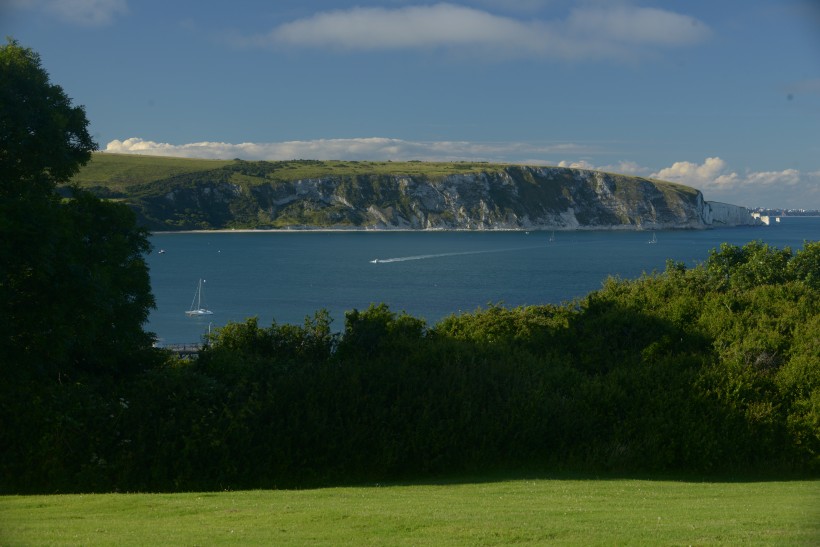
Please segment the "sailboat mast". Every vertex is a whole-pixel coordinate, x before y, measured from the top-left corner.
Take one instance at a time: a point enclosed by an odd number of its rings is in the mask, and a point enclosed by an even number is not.
[[[199,308],[199,306],[197,305],[195,308],[195,304],[198,304],[199,293],[200,293],[199,286],[198,286],[191,304],[190,311],[192,311]],[[200,282],[201,284],[201,279]]]

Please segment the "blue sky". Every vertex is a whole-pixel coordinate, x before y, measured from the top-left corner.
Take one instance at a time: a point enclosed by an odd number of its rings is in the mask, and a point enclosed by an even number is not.
[[[481,160],[578,166],[683,182],[702,190],[707,199],[744,205],[820,209],[820,2],[813,0],[670,0],[666,1],[462,0],[443,2],[412,0],[305,1],[0,0],[0,31],[39,53],[44,67],[75,103],[85,106],[92,133],[102,150],[146,154],[254,159],[364,159]]]

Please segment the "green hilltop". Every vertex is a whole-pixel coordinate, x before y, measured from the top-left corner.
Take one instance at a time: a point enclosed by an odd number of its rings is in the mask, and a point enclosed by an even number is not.
[[[132,186],[165,179],[176,175],[208,171],[230,164],[232,160],[196,159],[169,157],[103,153],[93,153],[91,161],[70,181],[82,187],[94,191],[105,191],[119,193],[125,193]]]
[[[422,176],[439,178],[454,174],[466,174],[500,170],[511,164],[479,162],[376,161],[312,160],[259,161],[199,159],[98,152],[92,155],[91,161],[71,181],[87,189],[104,188],[117,192],[127,192],[131,187],[171,178],[178,175],[201,173],[239,164],[260,164],[266,167],[264,177],[257,177],[256,183],[263,184],[272,181],[288,181],[339,176],[387,175]]]
[[[194,159],[97,153],[71,182],[102,197],[126,202],[137,214],[141,224],[153,230],[227,229],[244,228],[273,229],[289,228],[402,229],[562,229],[606,227],[700,227],[702,198],[697,190],[681,185],[637,177],[568,168],[480,162],[458,162],[315,160],[261,161]]]

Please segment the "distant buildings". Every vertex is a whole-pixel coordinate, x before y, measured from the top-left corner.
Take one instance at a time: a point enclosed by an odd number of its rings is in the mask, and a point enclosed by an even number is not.
[[[820,210],[810,209],[775,209],[758,207],[751,210],[760,217],[765,216],[773,217],[792,216],[820,216]]]

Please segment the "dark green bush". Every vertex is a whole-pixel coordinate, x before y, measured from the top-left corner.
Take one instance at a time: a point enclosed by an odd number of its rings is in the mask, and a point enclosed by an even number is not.
[[[510,309],[498,306],[447,318],[430,328],[423,321],[380,305],[348,313],[342,333],[333,334],[325,311],[299,325],[259,326],[255,318],[219,329],[198,359],[155,367],[115,384],[54,386],[9,396],[0,403],[0,419],[13,427],[0,429],[0,441],[17,444],[6,451],[3,490],[176,490],[281,487],[406,478],[516,467],[709,473],[747,471],[818,473],[820,466],[820,294],[815,284],[818,245],[810,243],[796,254],[754,243],[741,248],[724,246],[692,270],[671,262],[665,271],[633,280],[609,279],[602,288],[573,303]],[[16,423],[10,418],[26,403],[31,409]]]

